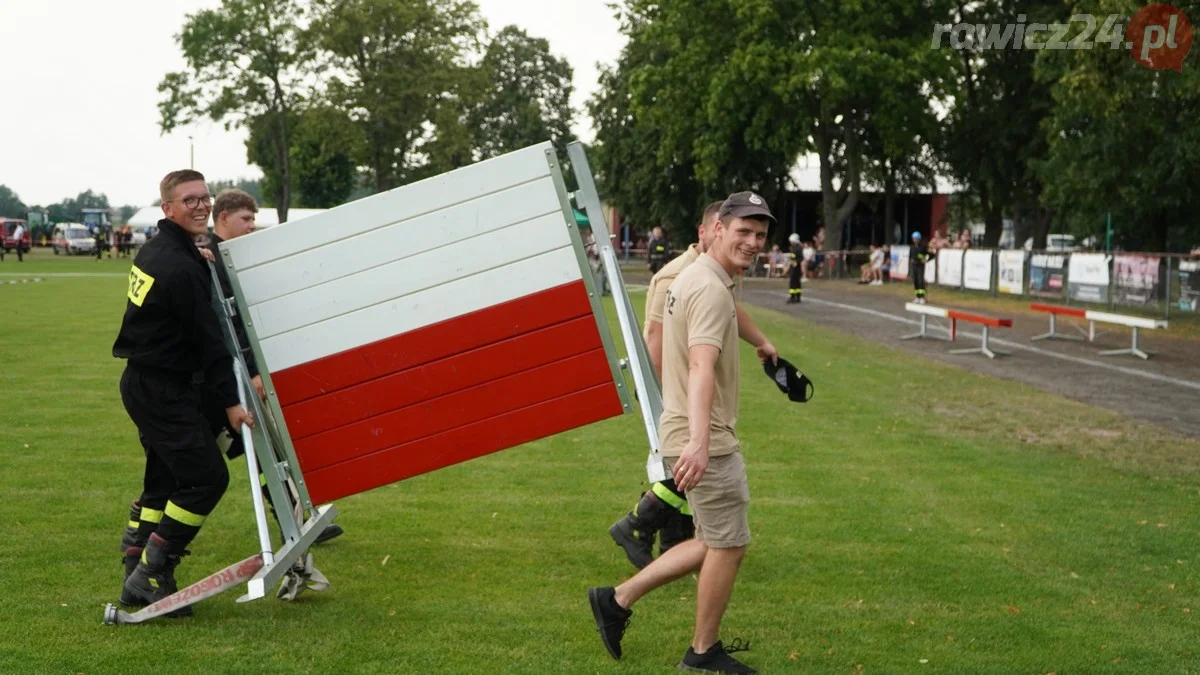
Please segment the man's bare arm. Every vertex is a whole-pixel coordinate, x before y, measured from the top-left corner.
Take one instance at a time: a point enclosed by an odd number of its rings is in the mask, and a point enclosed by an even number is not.
[[[678,488],[686,492],[698,484],[706,471],[708,465],[712,407],[715,397],[715,367],[720,351],[717,347],[709,345],[697,345],[689,349],[688,394],[688,409],[689,441],[673,469],[673,474]]]
[[[740,305],[736,305],[736,311],[739,336],[754,347],[761,362],[769,358],[774,364],[779,356],[775,347],[767,338],[756,325],[748,313],[744,311]]]
[[[646,345],[653,368],[659,381],[662,382],[662,359],[663,323],[651,320],[647,323],[646,334]]]

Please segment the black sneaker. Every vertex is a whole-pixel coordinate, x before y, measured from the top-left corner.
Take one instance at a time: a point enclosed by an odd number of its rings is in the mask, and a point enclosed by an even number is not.
[[[589,587],[588,595],[598,631],[604,644],[611,656],[615,659],[620,659],[622,655],[621,642],[624,633],[629,624],[633,612],[619,606],[615,599],[615,591],[613,587]]]
[[[729,647],[724,647],[720,641],[715,642],[706,652],[697,655],[690,646],[683,659],[678,665],[678,669],[695,672],[707,672],[729,674],[754,674],[756,670],[742,663],[729,654],[749,650],[749,642],[743,646],[740,640],[736,639]]]
[[[317,544],[321,544],[343,535],[345,530],[335,523],[330,523],[318,536],[313,543]]]

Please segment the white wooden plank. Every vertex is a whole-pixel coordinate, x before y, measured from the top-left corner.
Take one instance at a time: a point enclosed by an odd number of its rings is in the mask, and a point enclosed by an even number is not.
[[[560,211],[475,237],[448,247],[444,247],[375,267],[253,306],[250,311],[260,340],[343,315],[371,306],[452,282],[571,245],[569,234]],[[561,283],[554,269],[534,270],[545,277],[545,288]],[[451,298],[450,307],[436,309],[440,312],[463,313],[456,306],[470,302],[466,296]],[[577,267],[576,278],[582,278]]]
[[[263,340],[259,343],[269,372],[276,372],[326,356],[362,346],[425,326],[486,308],[580,279],[581,273],[574,249],[569,246],[503,267],[379,304]]]
[[[291,223],[285,223],[223,245],[230,253],[236,270],[241,271],[350,236],[355,236],[386,225],[438,210],[549,175],[550,171],[545,152],[554,146],[547,142],[336,207],[320,214]]]
[[[909,302],[905,304],[905,309],[908,311],[926,315],[944,318],[948,316],[948,310],[942,308],[917,304]]]
[[[396,261],[416,258],[427,252],[439,250],[454,251],[465,242],[494,230],[549,214],[554,214],[562,237],[567,238],[561,207],[552,179],[548,177],[431,213],[393,223],[360,235],[345,238],[243,271],[238,270],[238,277],[247,303],[252,306]],[[558,248],[557,243],[543,249]]]
[[[1169,325],[1166,321],[1147,318],[1122,315],[1093,311],[1086,311],[1085,319],[1133,327],[1150,329],[1165,328]]]

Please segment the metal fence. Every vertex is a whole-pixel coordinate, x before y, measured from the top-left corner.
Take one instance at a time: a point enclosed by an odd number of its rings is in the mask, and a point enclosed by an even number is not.
[[[1129,252],[1112,253],[978,249],[941,249],[925,270],[926,281],[932,287],[987,293],[993,296],[1021,296],[1065,304],[1133,308],[1142,313],[1170,318],[1173,313],[1197,315],[1200,311],[1200,261],[1176,254]],[[894,281],[908,281],[910,272],[908,246],[892,246],[890,253],[889,276]]]

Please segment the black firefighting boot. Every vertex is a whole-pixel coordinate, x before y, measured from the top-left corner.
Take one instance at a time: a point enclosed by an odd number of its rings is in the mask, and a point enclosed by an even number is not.
[[[143,604],[151,604],[171,595],[178,591],[174,573],[182,555],[186,555],[190,552],[173,553],[168,542],[156,534],[152,534],[143,551],[140,563],[125,581],[124,588],[126,594]],[[185,606],[166,615],[174,618],[190,616],[194,613],[190,606]]]
[[[652,549],[656,533],[666,524],[670,515],[674,510],[648,490],[641,498],[633,510],[609,529],[613,541],[624,550],[630,562],[638,569],[644,568],[653,561]]]
[[[665,554],[669,549],[678,544],[693,538],[695,534],[694,520],[691,515],[687,515],[673,509],[666,524],[659,533],[660,555]]]

